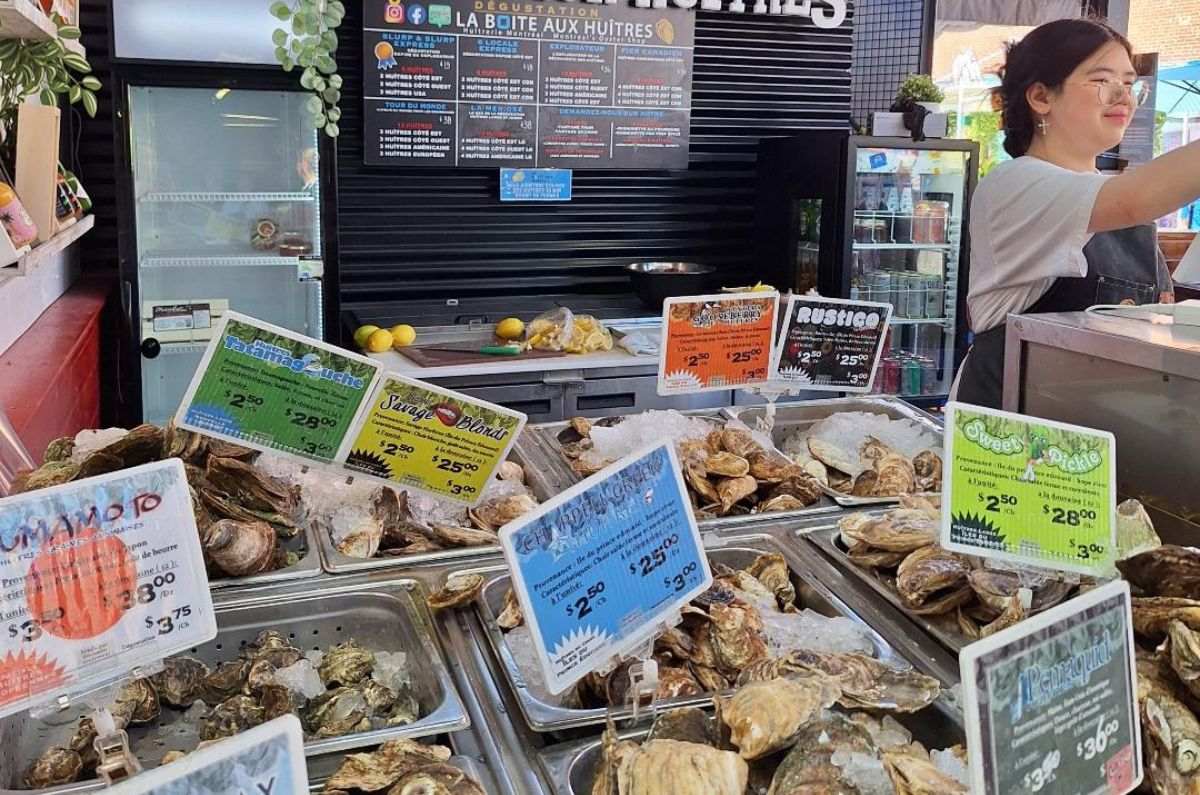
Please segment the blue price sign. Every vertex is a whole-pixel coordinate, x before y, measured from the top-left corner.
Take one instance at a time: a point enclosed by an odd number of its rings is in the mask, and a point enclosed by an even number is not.
[[[572,197],[572,171],[568,169],[528,169],[500,168],[500,201],[570,201]]]
[[[673,447],[666,443],[628,457],[545,503],[539,510],[500,530],[501,545],[511,570],[515,592],[533,632],[547,686],[552,693],[560,693],[587,674],[649,639],[668,617],[710,586],[712,577]]]

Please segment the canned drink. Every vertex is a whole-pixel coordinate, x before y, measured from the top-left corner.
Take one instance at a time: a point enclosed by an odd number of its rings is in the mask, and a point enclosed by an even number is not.
[[[915,356],[904,361],[901,377],[901,394],[906,395],[921,395],[922,374],[921,365]]]
[[[886,271],[873,271],[868,278],[868,292],[872,301],[887,303],[891,301],[892,275]]]
[[[906,318],[926,318],[926,282],[924,276],[917,274],[910,274],[905,278],[906,288]]]
[[[941,276],[932,275],[925,277],[925,317],[932,318],[940,318],[944,316],[945,287]]]
[[[889,301],[893,307],[893,314],[897,317],[906,317],[907,303],[907,279],[905,274],[897,272],[892,274],[890,297]]]
[[[887,394],[898,394],[900,387],[900,366],[899,362],[896,358],[889,356],[880,361],[878,379],[880,383],[880,392]]]
[[[936,363],[931,359],[927,358],[922,358],[920,362],[921,368],[921,395],[933,395],[938,393],[939,386],[939,382]]]

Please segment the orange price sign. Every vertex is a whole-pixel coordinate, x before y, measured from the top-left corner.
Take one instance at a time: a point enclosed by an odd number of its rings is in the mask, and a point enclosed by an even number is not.
[[[662,344],[659,363],[658,392],[661,396],[762,385],[768,381],[769,367],[775,340],[780,295],[773,291],[668,298],[664,303]]]

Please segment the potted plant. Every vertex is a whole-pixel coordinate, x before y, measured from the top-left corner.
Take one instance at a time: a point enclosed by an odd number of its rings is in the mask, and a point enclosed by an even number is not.
[[[913,74],[908,76],[898,88],[895,99],[887,113],[872,113],[872,131],[874,135],[897,136],[910,136],[918,141],[928,137],[943,137],[946,133],[947,117],[940,110],[940,104],[944,99],[944,93],[928,75]]]
[[[270,13],[285,25],[272,32],[276,58],[283,69],[288,72],[301,68],[300,85],[311,93],[306,106],[314,127],[335,139],[339,134],[340,104],[343,79],[339,74],[335,54],[339,44],[336,32],[347,10],[341,0],[276,0],[270,7]]]
[[[54,20],[57,25],[57,37],[44,41],[13,39],[0,40],[0,73],[6,78],[0,81],[0,140],[11,142],[19,106],[30,96],[38,95],[43,105],[57,105],[60,94],[67,96],[71,104],[80,104],[88,115],[94,117],[98,108],[96,93],[101,87],[100,81],[91,74],[91,67],[85,57],[68,49],[65,42],[81,37],[79,28],[69,24],[56,14]]]
[[[904,112],[916,104],[924,107],[931,113],[940,112],[940,103],[944,101],[945,95],[941,88],[936,85],[930,76],[921,74],[912,74],[907,77],[898,88],[892,111]]]

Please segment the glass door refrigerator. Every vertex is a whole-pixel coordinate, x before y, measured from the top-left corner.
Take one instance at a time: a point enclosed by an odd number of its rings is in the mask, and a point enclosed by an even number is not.
[[[207,69],[176,67],[170,70],[123,72],[119,82],[118,135],[122,137],[125,175],[119,180],[121,280],[130,341],[128,354],[121,361],[125,421],[163,423],[175,413],[219,319],[234,310],[316,338],[323,338],[330,317],[335,317],[336,281],[331,279],[328,218],[331,213],[324,136],[314,129],[304,105],[309,95],[291,84],[291,77],[243,67],[244,75],[216,78]]]
[[[968,268],[967,220],[978,167],[978,145],[968,140],[930,139],[920,143],[901,138],[879,138],[820,131],[761,142],[758,155],[757,253],[761,272],[783,291],[805,292],[814,288],[826,296],[879,301],[893,305],[891,329],[875,381],[876,391],[897,395],[917,405],[928,406],[944,403],[966,350],[968,328],[965,308]]]

